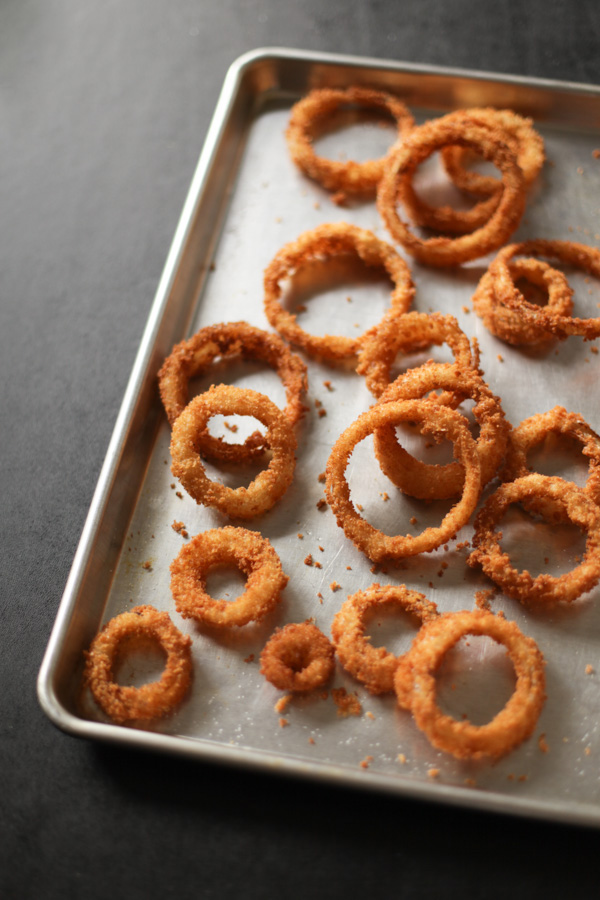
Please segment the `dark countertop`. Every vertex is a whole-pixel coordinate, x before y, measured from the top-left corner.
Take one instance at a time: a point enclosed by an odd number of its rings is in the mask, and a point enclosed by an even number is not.
[[[600,6],[594,0],[513,2],[344,0],[194,2],[190,0],[126,0],[120,4],[57,0],[7,0],[0,8],[0,229],[0,346],[2,473],[2,626],[0,630],[0,896],[4,898],[281,897],[401,896],[412,897],[588,897],[597,892],[596,831],[494,816],[308,784],[91,744],[61,733],[46,719],[36,700],[36,678],[135,354],[188,187],[227,68],[242,53],[260,47],[290,47],[600,84]]]

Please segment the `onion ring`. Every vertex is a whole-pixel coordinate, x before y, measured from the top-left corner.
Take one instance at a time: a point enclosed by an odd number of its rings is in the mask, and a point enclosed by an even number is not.
[[[570,603],[595,586],[600,579],[600,509],[583,489],[563,479],[534,473],[503,484],[489,497],[477,515],[474,524],[473,549],[466,562],[472,567],[481,566],[485,574],[509,596],[532,608],[547,608],[559,602]],[[542,573],[535,578],[526,570],[520,572],[512,566],[508,555],[501,550],[500,543],[502,534],[495,529],[507,509],[512,503],[534,499],[562,509],[561,518],[569,520],[586,534],[586,549],[582,562],[569,572],[557,577]]]
[[[426,599],[424,594],[408,589],[405,585],[385,586],[374,584],[368,590],[358,592],[348,597],[334,618],[331,627],[332,640],[338,657],[343,667],[374,695],[394,690],[394,674],[400,658],[381,647],[374,647],[365,635],[367,618],[371,612],[389,606],[403,609],[417,617],[422,624],[438,614],[436,605]]]
[[[279,689],[296,692],[306,692],[325,685],[331,677],[335,668],[334,647],[324,633],[308,620],[303,623],[293,623],[275,631],[261,652],[261,672],[269,682]]]
[[[326,493],[329,504],[339,525],[360,550],[375,562],[388,558],[403,558],[432,550],[451,539],[468,520],[474,510],[479,498],[481,481],[479,456],[464,417],[456,411],[436,404],[413,400],[405,400],[376,405],[362,415],[339,437],[332,450],[326,466]],[[462,497],[447,514],[438,527],[430,527],[417,536],[387,536],[362,518],[352,503],[345,471],[354,447],[377,428],[388,424],[395,425],[406,421],[422,422],[424,432],[451,440],[458,459],[465,466],[465,477]]]
[[[463,162],[468,153],[466,148],[458,146],[442,147],[441,155],[447,171],[456,186],[467,192],[484,199],[469,210],[458,210],[449,206],[433,207],[426,203],[415,191],[411,176],[404,176],[400,186],[400,198],[414,224],[450,234],[465,234],[483,226],[497,207],[502,193],[502,182],[494,176],[485,176],[465,168]],[[533,127],[532,120],[524,118],[510,110],[483,109],[469,108],[448,114],[447,120],[453,117],[460,121],[468,120],[493,132],[512,150],[523,175],[525,188],[529,187],[542,168],[545,157],[543,139]]]
[[[198,534],[187,544],[182,547],[177,557],[171,564],[171,589],[177,611],[185,618],[191,618],[200,623],[218,627],[242,626],[251,621],[259,621],[276,606],[289,579],[283,572],[279,557],[270,542],[259,534],[243,528],[227,526]],[[209,571],[218,565],[235,566],[248,577],[244,592],[233,601],[212,598],[206,591],[206,578]]]
[[[491,333],[508,343],[516,346],[541,344],[556,340],[557,336],[540,325],[524,319],[516,310],[508,308],[501,303],[496,295],[494,274],[489,269],[482,277],[472,298],[473,308]],[[570,316],[573,306],[572,297],[573,293],[564,274],[541,260],[528,258],[509,261],[506,266],[514,286],[520,277],[543,289],[549,295],[545,309],[559,315]]]
[[[178,630],[167,613],[143,604],[121,614],[110,620],[97,635],[85,655],[84,683],[89,687],[96,702],[111,719],[119,724],[154,720],[170,714],[181,703],[189,689],[192,677],[191,638]],[[125,643],[146,643],[149,639],[158,644],[167,656],[161,679],[138,687],[120,685],[114,679],[115,668]]]
[[[325,224],[303,234],[295,241],[284,246],[276,255],[266,269],[264,275],[265,298],[264,302],[266,315],[271,325],[287,340],[301,347],[307,352],[319,358],[333,361],[347,358],[356,355],[373,329],[356,338],[329,335],[321,336],[310,335],[297,324],[297,317],[284,309],[280,302],[282,292],[280,281],[302,266],[321,258],[329,258],[347,255],[355,255],[370,267],[383,267],[394,284],[388,315],[399,315],[407,311],[413,301],[414,287],[408,266],[390,245],[379,240],[369,231],[343,222],[334,224]]]
[[[524,210],[526,197],[523,175],[514,154],[500,138],[498,133],[475,123],[467,118],[462,119],[450,114],[413,129],[401,146],[394,149],[378,188],[377,205],[386,227],[394,239],[410,254],[423,263],[435,266],[454,266],[476,259],[501,246],[518,227]],[[446,236],[421,239],[412,234],[408,226],[399,216],[396,207],[400,187],[404,180],[412,177],[417,166],[437,150],[449,145],[457,145],[474,149],[487,160],[493,161],[502,174],[504,188],[498,205],[485,224],[470,233],[452,239]]]
[[[509,441],[510,425],[504,415],[499,398],[492,393],[477,371],[460,369],[454,365],[427,363],[402,375],[386,389],[377,403],[425,398],[424,402],[439,404],[438,397],[424,398],[429,391],[440,389],[474,400],[473,414],[480,427],[480,432],[476,445],[481,467],[481,487],[485,486],[495,475],[503,459]],[[464,481],[464,468],[456,461],[444,466],[427,464],[415,458],[399,445],[394,427],[392,425],[375,429],[375,453],[384,474],[405,493],[421,499],[445,499],[460,495]]]
[[[179,478],[186,491],[199,503],[216,508],[231,517],[252,518],[269,510],[285,492],[292,481],[295,465],[296,438],[290,421],[268,397],[255,391],[217,384],[191,401],[174,423],[171,437],[172,473]],[[248,487],[233,489],[209,479],[196,447],[196,436],[203,431],[210,418],[217,414],[254,416],[267,427],[267,441],[273,455],[268,468],[260,472]]]
[[[512,280],[508,264],[516,255],[533,256],[558,261],[585,271],[595,277],[600,279],[600,250],[581,244],[569,241],[551,240],[530,240],[505,246],[490,264],[489,271],[494,281],[494,289],[498,302],[518,313],[525,323],[540,327],[563,339],[571,335],[580,335],[586,340],[591,340],[600,336],[600,317],[587,319],[557,314],[547,307],[540,307],[527,301]]]
[[[237,357],[261,361],[274,368],[285,386],[287,403],[284,412],[295,426],[307,409],[301,400],[307,389],[307,372],[305,363],[276,335],[254,327],[244,321],[211,325],[201,329],[190,338],[177,344],[164,362],[158,374],[160,395],[171,427],[188,403],[188,383],[191,378],[206,373],[217,359],[232,359]],[[231,444],[219,437],[214,437],[207,430],[197,438],[196,445],[203,455],[219,460],[242,461],[262,453],[265,448],[265,437],[258,430],[247,438],[244,444]]]
[[[451,350],[456,364],[466,368],[478,368],[479,362],[478,347],[472,348],[468,338],[460,328],[455,317],[438,313],[426,314],[414,311],[410,311],[399,317],[385,317],[378,328],[373,331],[365,342],[359,355],[357,373],[365,376],[367,387],[375,397],[380,397],[390,383],[392,366],[398,353],[409,354],[431,345],[447,344]]]
[[[532,735],[546,698],[545,685],[544,658],[533,639],[524,635],[515,623],[486,611],[478,610],[444,614],[430,620],[421,627],[410,649],[396,669],[395,684],[399,705],[410,710],[419,729],[423,731],[434,746],[461,759],[498,758],[505,755]],[[465,635],[486,635],[505,646],[515,670],[516,678],[515,690],[504,707],[490,722],[480,726],[443,714],[436,702],[436,673],[445,655]]]
[[[319,126],[325,124],[342,105],[353,105],[374,109],[389,113],[396,121],[399,137],[408,132],[414,125],[414,119],[404,103],[392,95],[379,91],[355,86],[344,90],[327,88],[313,90],[292,107],[286,138],[292,159],[302,172],[318,182],[330,192],[374,193],[383,171],[385,158],[363,162],[349,161],[335,161],[316,155],[312,143]]]

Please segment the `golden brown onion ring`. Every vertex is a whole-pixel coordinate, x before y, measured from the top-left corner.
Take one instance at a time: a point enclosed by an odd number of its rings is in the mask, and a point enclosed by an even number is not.
[[[497,296],[493,271],[488,270],[483,275],[472,298],[473,307],[490,332],[499,338],[515,346],[544,344],[556,340],[556,335],[538,324],[524,319],[517,310],[509,308],[502,304]],[[573,293],[563,272],[553,268],[544,261],[530,258],[511,260],[506,265],[514,286],[522,278],[542,289],[548,296],[546,310],[562,316],[570,316],[573,306],[572,297]]]
[[[398,136],[405,134],[414,126],[414,119],[404,103],[390,94],[362,87],[351,87],[347,89],[317,88],[293,105],[286,137],[292,160],[306,174],[331,192],[374,193],[382,174],[385,158],[363,162],[330,160],[316,154],[312,143],[319,131],[341,107],[350,105],[389,113],[397,123]]]
[[[288,581],[288,576],[284,574],[279,557],[270,542],[259,534],[243,528],[227,526],[197,534],[189,543],[184,545],[170,567],[171,577],[171,589],[177,611],[185,618],[191,618],[200,623],[218,627],[242,626],[252,621],[259,621],[280,602],[282,592]],[[235,566],[247,577],[245,591],[233,601],[212,598],[206,591],[206,579],[209,572],[217,566]]]
[[[275,370],[285,386],[287,404],[284,411],[294,426],[306,411],[302,399],[307,389],[307,372],[305,363],[277,336],[241,321],[211,325],[201,329],[188,339],[177,344],[164,362],[158,374],[160,394],[171,427],[188,403],[188,386],[190,379],[206,373],[216,360],[231,360],[239,357],[263,362]],[[265,448],[265,436],[258,431],[249,436],[243,444],[233,444],[212,435],[206,430],[197,438],[197,447],[203,455],[219,460],[242,461],[259,455]]]
[[[142,605],[119,615],[109,621],[96,636],[85,656],[84,683],[89,687],[94,698],[103,711],[114,721],[120,724],[159,719],[173,712],[186,696],[192,677],[191,638],[181,633],[172,622],[168,614],[147,605]],[[122,655],[137,646],[146,646],[149,642],[158,645],[167,657],[161,678],[157,681],[137,687],[118,684],[115,680],[115,670]]]
[[[453,354],[456,364],[462,367],[478,369],[479,355],[477,346],[472,348],[468,338],[460,328],[455,317],[438,313],[426,314],[414,311],[410,311],[399,317],[385,317],[377,328],[369,335],[359,355],[357,373],[365,376],[367,387],[375,397],[380,397],[390,383],[392,366],[398,353],[411,354],[433,344],[438,345],[447,344]]]
[[[283,308],[280,301],[282,292],[280,282],[302,266],[320,259],[354,255],[370,267],[379,267],[385,270],[394,284],[388,315],[399,315],[407,311],[411,304],[414,294],[414,287],[408,266],[392,247],[376,238],[370,231],[343,222],[335,224],[326,224],[304,233],[295,241],[284,246],[276,255],[264,272],[265,310],[269,322],[285,339],[303,348],[306,352],[319,358],[333,361],[347,358],[356,355],[373,329],[356,338],[329,335],[321,336],[310,335],[298,325],[296,316]]]
[[[423,731],[434,746],[461,759],[498,758],[505,755],[529,737],[533,732],[546,699],[545,686],[544,658],[533,639],[524,635],[515,623],[483,610],[475,610],[443,614],[426,622],[419,631],[409,652],[402,659],[396,670],[395,685],[399,706],[410,710],[419,729]],[[436,674],[446,654],[466,635],[487,636],[506,647],[516,674],[515,690],[504,707],[488,724],[477,726],[466,720],[459,721],[441,711],[436,702]]]
[[[378,188],[377,201],[378,209],[390,234],[410,254],[423,263],[434,266],[455,266],[483,256],[503,245],[519,225],[525,206],[526,195],[523,175],[514,154],[502,140],[502,132],[496,132],[475,123],[466,117],[462,119],[453,113],[413,129],[401,146],[395,148],[387,164]],[[503,190],[498,205],[485,224],[470,233],[454,238],[443,236],[421,239],[412,233],[397,211],[398,194],[404,180],[411,179],[417,167],[434,152],[448,145],[457,145],[473,149],[487,160],[494,162],[502,174]]]
[[[335,666],[333,646],[327,637],[309,620],[303,623],[293,623],[275,631],[263,649],[261,655],[261,672],[269,682],[279,689],[296,692],[305,692],[324,686],[332,676]]]
[[[174,423],[171,437],[172,473],[179,478],[186,491],[199,503],[216,508],[230,517],[252,518],[269,510],[286,491],[292,480],[295,467],[296,438],[290,420],[268,397],[255,391],[224,385],[217,385],[192,400]],[[260,472],[248,487],[233,489],[209,479],[196,447],[197,434],[203,432],[211,417],[219,414],[253,416],[267,427],[267,442],[272,454],[268,468]]]
[[[580,335],[587,341],[600,336],[600,318],[590,318],[586,319],[558,314],[547,307],[540,307],[527,301],[515,285],[510,273],[509,263],[516,256],[533,256],[555,261],[581,269],[600,279],[600,250],[581,244],[569,241],[551,240],[532,240],[509,245],[501,250],[490,265],[489,270],[494,282],[494,289],[498,302],[518,313],[525,323],[540,327],[563,339],[571,335]]]
[[[427,600],[424,594],[409,589],[403,585],[374,585],[364,591],[360,591],[348,597],[334,618],[331,628],[332,639],[339,659],[344,668],[373,694],[385,693],[394,689],[394,674],[400,658],[381,647],[374,647],[366,636],[367,622],[370,615],[388,607],[399,608],[413,615],[422,623],[437,615],[436,604]]]
[[[583,489],[572,483],[559,478],[537,474],[530,474],[502,485],[489,497],[477,515],[474,524],[473,549],[467,561],[471,567],[480,566],[488,577],[508,596],[532,608],[547,608],[559,602],[570,603],[595,586],[600,579],[600,509]],[[558,507],[561,513],[552,517],[570,521],[586,534],[586,547],[583,560],[569,572],[556,576],[543,573],[534,578],[527,570],[519,571],[514,568],[507,553],[503,552],[500,545],[502,534],[496,528],[510,505],[519,502],[526,504],[535,500],[550,509]]]
[[[373,561],[411,556],[430,551],[451,539],[469,519],[479,499],[481,481],[479,455],[464,418],[460,413],[440,405],[416,400],[393,401],[375,406],[363,414],[339,437],[332,450],[326,466],[326,496],[338,523],[350,540]],[[438,527],[429,527],[419,535],[389,536],[374,527],[360,516],[350,498],[350,489],[345,476],[345,471],[354,447],[376,429],[385,425],[396,425],[404,422],[422,423],[422,431],[440,439],[452,440],[455,454],[464,467],[465,475],[462,497],[447,514]]]
[[[481,483],[483,487],[494,477],[503,459],[509,441],[510,425],[504,415],[500,398],[494,395],[477,371],[461,369],[454,365],[427,363],[398,377],[379,398],[378,405],[391,401],[423,399],[428,403],[439,403],[437,396],[425,397],[430,392],[438,389],[474,400],[473,415],[481,429],[476,444],[481,467]],[[427,464],[409,454],[399,443],[393,425],[375,429],[375,452],[382,470],[391,481],[405,493],[421,499],[445,499],[460,495],[464,482],[464,468],[456,461],[444,466]]]

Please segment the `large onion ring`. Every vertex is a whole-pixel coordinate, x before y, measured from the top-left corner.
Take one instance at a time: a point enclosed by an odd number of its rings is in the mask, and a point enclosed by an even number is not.
[[[259,621],[276,606],[288,581],[288,576],[284,574],[279,557],[270,542],[258,533],[242,528],[227,526],[198,534],[182,547],[177,557],[171,564],[171,589],[177,611],[185,618],[191,618],[202,624],[219,627],[243,626],[251,621]],[[206,591],[206,579],[210,570],[219,565],[234,566],[247,576],[245,591],[233,601],[212,598]]]
[[[560,602],[570,603],[595,586],[600,579],[600,509],[583,489],[564,479],[533,473],[501,485],[487,500],[477,515],[474,524],[473,549],[467,560],[471,567],[481,566],[486,575],[510,597],[531,608],[546,608]],[[585,553],[582,561],[570,571],[557,577],[543,573],[534,578],[527,570],[519,571],[512,566],[509,556],[500,547],[502,533],[495,528],[510,505],[521,501],[525,503],[538,498],[550,508],[557,506],[561,509],[561,518],[567,519],[582,530],[587,536]]]
[[[567,411],[564,407],[557,406],[546,412],[536,414],[524,420],[512,431],[504,467],[500,475],[504,481],[510,481],[531,473],[527,463],[527,454],[550,434],[567,436],[581,445],[583,455],[589,459],[589,471],[585,489],[595,503],[600,505],[600,437],[579,414]]]
[[[499,398],[493,394],[477,371],[461,369],[453,365],[427,363],[398,377],[379,398],[378,403],[423,398],[429,403],[439,403],[438,397],[425,398],[430,391],[441,389],[476,401],[471,413],[481,428],[476,446],[481,466],[481,483],[483,487],[494,477],[504,457],[510,435],[510,425],[506,419]],[[399,443],[393,425],[375,429],[375,452],[382,470],[391,481],[405,493],[421,499],[445,499],[460,495],[464,481],[464,469],[459,463],[453,462],[444,466],[427,464],[409,454]]]
[[[519,225],[525,206],[525,189],[523,175],[514,154],[497,133],[474,123],[467,118],[462,119],[450,114],[413,129],[403,144],[395,149],[388,163],[378,188],[377,205],[384,222],[393,238],[410,254],[423,263],[435,266],[455,266],[482,256],[504,244]],[[473,149],[489,161],[493,161],[502,174],[504,188],[499,204],[484,225],[470,233],[451,239],[444,235],[422,240],[414,235],[398,214],[396,207],[400,185],[405,177],[411,178],[418,165],[436,151],[448,145],[458,145]]]
[[[290,420],[268,397],[255,391],[218,384],[192,400],[174,423],[171,437],[172,473],[179,478],[186,491],[199,503],[214,507],[231,517],[252,518],[269,510],[285,492],[292,481],[295,465],[296,438]],[[209,479],[196,447],[197,434],[202,433],[211,417],[218,414],[254,416],[266,426],[268,445],[273,454],[268,468],[260,472],[248,487],[233,489]]]
[[[407,311],[413,301],[414,287],[408,266],[390,245],[379,240],[369,231],[343,222],[334,224],[325,224],[303,234],[295,241],[284,246],[276,255],[266,269],[264,275],[265,311],[270,324],[288,341],[302,347],[305,351],[322,359],[339,360],[356,355],[373,329],[356,338],[329,335],[321,336],[310,335],[298,325],[296,316],[283,308],[280,302],[282,291],[280,281],[302,266],[320,259],[354,254],[369,267],[383,267],[394,284],[388,315],[399,315]]]
[[[333,619],[331,633],[337,655],[343,667],[373,694],[385,693],[394,689],[394,674],[400,658],[388,651],[383,647],[374,647],[366,636],[367,620],[371,613],[387,607],[400,608],[417,617],[422,624],[438,614],[436,605],[426,599],[425,595],[401,585],[386,585],[374,584],[368,589],[349,596]]]
[[[351,105],[378,110],[391,115],[397,123],[398,136],[405,134],[414,126],[414,119],[404,103],[392,95],[379,91],[355,86],[347,89],[316,88],[295,104],[292,108],[286,137],[292,160],[304,173],[332,192],[373,193],[382,175],[385,158],[362,162],[352,161],[335,161],[316,155],[312,142],[320,126],[326,123],[340,107]]]
[[[188,403],[188,384],[190,379],[208,371],[215,360],[241,358],[261,361],[274,368],[285,386],[287,404],[284,411],[294,426],[299,421],[305,410],[302,398],[307,389],[307,372],[305,363],[276,335],[252,326],[245,321],[211,325],[201,329],[188,339],[177,344],[164,362],[158,374],[160,394],[170,425],[174,423]],[[243,444],[233,444],[212,435],[206,430],[197,439],[197,446],[203,455],[222,460],[241,461],[260,454],[265,449],[265,436],[258,431],[249,436]]]
[[[539,324],[525,320],[519,312],[504,305],[496,295],[494,272],[489,270],[483,275],[472,298],[473,307],[491,333],[508,343],[516,346],[545,344],[556,339],[556,335]],[[548,300],[544,309],[557,315],[570,316],[573,306],[572,297],[573,293],[563,272],[553,268],[543,261],[532,258],[525,258],[507,261],[508,271],[514,286],[521,277],[542,289],[547,294]]]
[[[448,146],[442,149],[441,154],[447,171],[457,187],[484,199],[468,210],[459,210],[449,206],[433,207],[428,204],[418,195],[413,186],[412,177],[406,176],[401,180],[400,197],[410,217],[415,224],[449,234],[465,234],[482,227],[497,207],[502,193],[502,182],[494,176],[487,176],[465,168],[463,162],[468,153],[466,147]],[[523,173],[525,187],[529,186],[541,170],[545,156],[543,139],[533,127],[532,120],[524,118],[510,110],[482,109],[470,108],[449,114],[446,118],[454,117],[460,121],[468,119],[480,126],[487,127],[505,142],[515,155],[517,162]]]
[[[506,754],[532,735],[545,701],[545,685],[544,658],[533,639],[524,635],[515,623],[483,610],[475,610],[444,614],[430,620],[421,627],[410,649],[396,669],[395,684],[399,705],[410,710],[418,727],[423,731],[434,746],[461,759],[498,758]],[[504,707],[490,722],[480,726],[443,714],[436,702],[436,673],[445,655],[465,635],[486,635],[505,646],[515,670],[516,678],[515,690]]]
[[[479,455],[464,418],[460,413],[442,406],[417,400],[393,401],[373,407],[362,415],[344,431],[333,447],[326,466],[326,492],[328,501],[339,525],[350,540],[371,559],[376,562],[388,558],[402,558],[430,551],[451,539],[468,520],[478,502],[481,484]],[[462,497],[447,514],[438,527],[428,527],[420,535],[387,536],[362,518],[350,500],[350,489],[344,474],[352,452],[357,444],[379,427],[399,424],[406,421],[422,423],[422,431],[453,441],[455,454],[466,470]]]
[[[276,630],[264,647],[261,654],[261,672],[269,682],[279,689],[297,692],[306,692],[325,685],[329,681],[335,667],[333,646],[327,637],[310,620],[303,623],[292,623]]]
[[[398,353],[410,354],[429,346],[445,344],[451,349],[456,365],[467,368],[477,368],[479,364],[478,349],[472,347],[466,334],[461,330],[455,317],[438,313],[427,314],[414,311],[410,311],[399,317],[385,317],[377,328],[369,335],[359,355],[356,373],[365,376],[367,387],[375,397],[380,397],[390,383],[392,366]]]
[[[517,312],[524,321],[549,331],[561,339],[573,335],[581,335],[586,341],[600,336],[600,317],[586,319],[557,314],[547,307],[540,307],[527,301],[515,285],[510,273],[509,262],[518,255],[541,257],[581,269],[600,279],[600,250],[589,246],[569,241],[551,240],[532,240],[505,246],[490,264],[489,271],[494,281],[494,290],[498,301],[505,306]]]
[[[120,724],[154,720],[170,714],[183,700],[189,688],[192,677],[191,638],[178,630],[167,613],[143,604],[121,614],[110,620],[97,635],[85,655],[84,683],[89,687],[94,698],[103,711],[114,721]],[[114,679],[116,666],[126,645],[146,644],[149,640],[158,644],[167,657],[162,677],[157,681],[137,687],[118,684]]]

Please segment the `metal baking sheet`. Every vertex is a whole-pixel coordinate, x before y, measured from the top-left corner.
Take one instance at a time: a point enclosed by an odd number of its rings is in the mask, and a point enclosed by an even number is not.
[[[309,411],[299,430],[298,462],[293,486],[270,513],[247,524],[272,540],[290,580],[278,609],[264,623],[220,636],[202,631],[176,614],[169,588],[169,566],[184,542],[171,523],[182,521],[190,535],[227,523],[218,512],[199,506],[176,485],[169,466],[169,430],[158,394],[156,372],[174,344],[205,324],[243,319],[267,329],[262,297],[262,271],[281,246],[319,223],[347,220],[389,240],[372,201],[337,207],[323,189],[303,177],[290,161],[283,135],[292,103],[312,87],[366,84],[398,93],[421,120],[464,105],[507,107],[534,118],[546,141],[548,162],[530,194],[526,216],[516,237],[572,238],[597,246],[600,239],[600,162],[592,153],[600,144],[600,90],[593,87],[287,50],[258,50],[239,59],[228,72],[161,279],[39,677],[39,697],[46,714],[61,728],[79,736],[489,810],[599,825],[600,596],[597,589],[568,609],[535,616],[501,595],[492,603],[537,640],[547,659],[547,701],[533,738],[496,764],[460,762],[434,749],[390,696],[372,697],[338,666],[333,685],[358,694],[361,715],[341,717],[330,694],[294,699],[282,715],[274,707],[281,694],[259,675],[259,651],[276,626],[312,617],[326,633],[344,597],[375,582],[403,583],[426,593],[443,611],[473,608],[475,592],[491,585],[465,564],[467,551],[450,547],[399,564],[375,568],[344,536],[329,510],[316,509],[324,487],[318,479],[335,439],[373,400],[351,366],[329,367],[309,359]],[[195,671],[192,693],[176,715],[145,730],[112,725],[80,691],[83,653],[104,621],[140,602],[166,609],[180,628],[192,636]],[[488,260],[480,260],[457,271],[432,271],[410,262],[417,288],[415,309],[454,313],[465,331],[480,341],[484,374],[512,423],[558,404],[581,413],[595,429],[600,429],[596,389],[600,364],[593,345],[575,337],[543,353],[513,349],[492,337],[471,309],[470,296]],[[474,641],[448,662],[441,680],[442,699],[451,711],[484,719],[500,708],[511,688],[511,671],[495,644]],[[347,272],[342,284],[331,278],[316,293],[304,285],[306,328],[354,334],[377,321],[385,308],[390,285],[362,272]],[[367,441],[354,455],[350,472],[353,495],[373,522],[392,533],[413,514],[423,524],[440,510],[401,497],[380,472]],[[517,520],[510,545],[528,558],[543,541],[553,572],[570,568],[575,551],[570,532],[532,534]],[[344,132],[324,137],[321,152],[365,158],[390,133],[352,121]],[[255,365],[223,368],[222,379],[259,389],[280,403],[284,395],[275,375]],[[401,653],[415,633],[408,623],[379,620],[372,623],[372,639]],[[600,299],[597,285],[575,275],[578,315],[594,316]],[[212,585],[232,598],[242,587],[234,575]],[[439,198],[446,188],[434,163],[427,176]],[[541,452],[536,461],[547,472],[557,456]],[[566,477],[585,477],[576,461],[561,457],[572,465]],[[426,356],[402,361],[400,366],[417,365]],[[304,564],[309,553],[322,567]],[[470,525],[456,539],[469,540]]]

